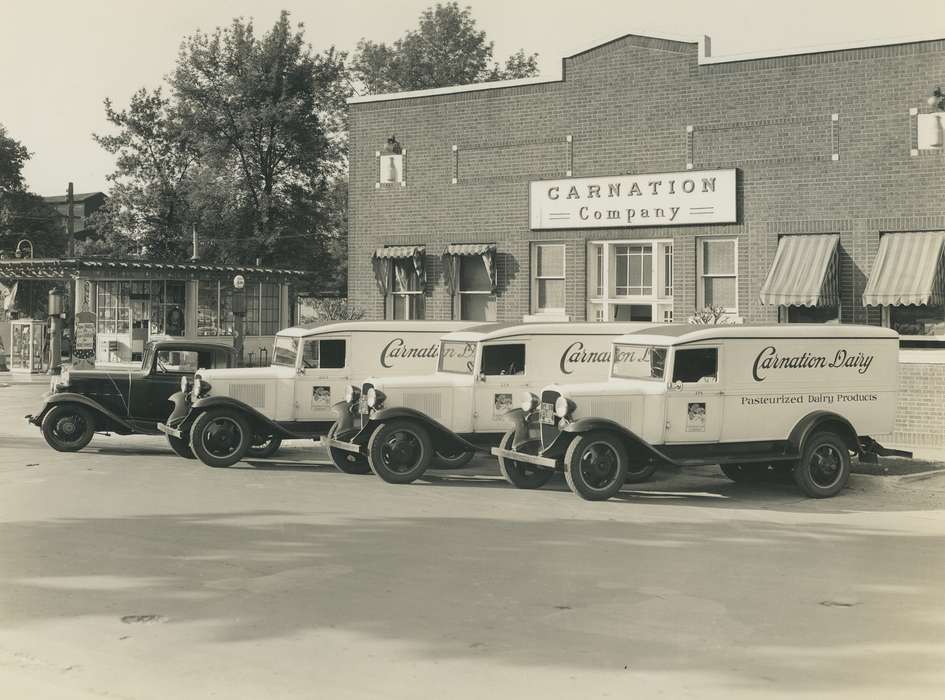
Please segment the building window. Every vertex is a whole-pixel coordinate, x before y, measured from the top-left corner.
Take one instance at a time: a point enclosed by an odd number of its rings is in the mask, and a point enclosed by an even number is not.
[[[183,336],[185,331],[184,324],[185,296],[185,281],[152,281],[150,285],[150,335]]]
[[[698,273],[697,300],[698,308],[710,307],[715,308],[722,307],[729,315],[737,315],[737,239],[702,239],[698,241],[697,252],[697,269]]]
[[[532,252],[533,268],[532,291],[533,309],[534,313],[558,313],[563,314],[565,310],[565,244],[534,244]]]
[[[673,318],[673,243],[666,240],[642,240],[638,241],[593,241],[588,244],[588,298],[587,319],[597,321],[671,322]]]
[[[123,334],[130,333],[131,314],[130,301],[131,283],[127,281],[99,281],[97,285],[97,305],[96,309],[98,329],[98,333]]]
[[[281,302],[280,285],[269,283],[247,283],[245,288],[246,302],[245,332],[246,336],[267,336],[274,335],[280,330],[281,322]]]
[[[457,290],[457,303],[459,307],[458,311],[460,320],[479,321],[496,321],[496,297],[492,292],[492,282],[489,272],[481,255],[464,255],[458,257],[457,261],[459,266],[459,284]]]
[[[925,347],[931,341],[945,341],[945,306],[938,304],[927,305],[885,306],[883,315],[884,325],[897,331],[903,338],[900,344],[904,347]]]
[[[397,320],[407,320],[422,319],[424,315],[424,304],[423,291],[420,281],[420,276],[412,258],[399,258],[391,261],[390,308],[390,318]]]

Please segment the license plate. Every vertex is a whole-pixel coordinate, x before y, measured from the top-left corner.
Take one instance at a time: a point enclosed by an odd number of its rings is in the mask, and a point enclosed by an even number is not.
[[[370,410],[369,406],[368,406],[366,397],[361,397],[359,400],[358,409],[360,414],[369,414]]]
[[[540,407],[540,423],[550,425],[555,425],[554,405],[549,403],[542,403]]]

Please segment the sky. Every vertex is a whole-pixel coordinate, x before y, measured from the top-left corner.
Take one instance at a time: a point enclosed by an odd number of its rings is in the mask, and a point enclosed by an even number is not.
[[[114,169],[113,159],[92,140],[91,133],[108,133],[102,102],[108,96],[120,108],[140,86],[157,87],[173,68],[180,41],[196,29],[211,30],[238,16],[254,19],[260,34],[275,21],[281,8],[289,10],[294,21],[304,22],[308,40],[317,51],[332,46],[352,52],[360,38],[391,42],[416,25],[420,12],[435,0],[342,0],[330,3],[320,0],[271,2],[263,0],[0,0],[0,123],[33,154],[25,172],[29,188],[43,195],[63,194],[70,179],[78,192],[107,190],[106,176]],[[885,39],[945,38],[945,2],[941,0],[789,0],[661,0],[460,0],[471,7],[478,24],[495,44],[495,56],[500,61],[519,48],[538,53],[542,74],[557,76],[561,58],[628,33],[688,38],[711,36],[713,56],[773,51]]]

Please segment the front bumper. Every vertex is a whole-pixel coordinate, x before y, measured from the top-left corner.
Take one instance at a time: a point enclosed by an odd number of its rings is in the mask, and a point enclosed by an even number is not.
[[[365,446],[348,441],[339,439],[332,436],[324,436],[321,441],[321,445],[328,447],[333,447],[345,451],[360,454],[365,454],[366,450]]]
[[[490,450],[492,455],[513,461],[526,462],[538,466],[550,469],[558,469],[562,463],[560,458],[545,457],[538,455],[529,454],[511,449],[507,449],[500,447],[495,447]]]
[[[183,434],[181,430],[171,427],[163,423],[157,423],[157,429],[166,434],[170,436],[174,437],[178,439],[183,439]]]

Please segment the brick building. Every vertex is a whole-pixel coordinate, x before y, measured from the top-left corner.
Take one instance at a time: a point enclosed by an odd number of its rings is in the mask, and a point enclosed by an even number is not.
[[[945,244],[945,176],[941,114],[926,102],[933,88],[945,82],[945,39],[779,55],[712,58],[708,43],[628,35],[563,60],[561,79],[532,79],[350,99],[349,298],[372,318],[462,318],[515,321],[533,317],[578,320],[684,320],[706,306],[719,307],[734,321],[871,323],[895,326],[904,337],[899,440],[945,449],[945,317],[943,248]]]

